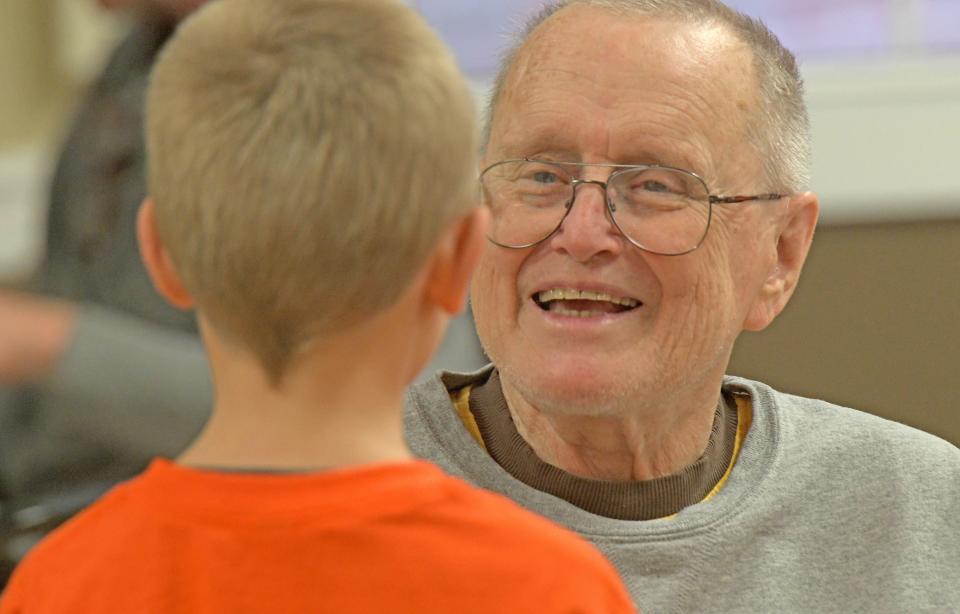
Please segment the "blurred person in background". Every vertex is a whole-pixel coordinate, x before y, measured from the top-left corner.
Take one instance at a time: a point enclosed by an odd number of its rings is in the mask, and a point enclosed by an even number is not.
[[[80,107],[60,154],[50,191],[46,256],[27,291],[0,290],[0,508],[3,514],[2,557],[8,567],[44,533],[116,482],[138,472],[153,455],[177,453],[202,425],[210,399],[209,377],[192,316],[169,307],[154,291],[140,260],[135,237],[135,216],[145,191],[142,110],[149,71],[156,55],[179,21],[204,0],[99,0],[103,8],[129,14],[133,27],[114,52]]]

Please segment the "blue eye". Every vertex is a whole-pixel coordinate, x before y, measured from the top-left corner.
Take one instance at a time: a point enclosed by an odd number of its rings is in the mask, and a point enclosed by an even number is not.
[[[648,180],[641,183],[638,187],[646,191],[653,192],[667,192],[671,191],[666,185],[661,182],[652,180]]]
[[[533,178],[535,182],[548,184],[557,182],[560,179],[554,173],[546,171],[540,171],[533,174]]]

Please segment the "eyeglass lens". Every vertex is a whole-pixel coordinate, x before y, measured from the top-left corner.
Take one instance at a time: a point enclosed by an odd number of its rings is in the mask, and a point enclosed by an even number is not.
[[[704,183],[694,175],[677,169],[653,167],[615,170],[607,180],[608,209],[615,224],[630,241],[648,251],[664,254],[681,254],[696,248],[702,241],[707,231],[710,219],[709,193]],[[522,160],[499,163],[487,169],[481,178],[484,202],[490,208],[492,220],[489,237],[494,242],[507,247],[526,247],[541,241],[555,232],[563,221],[569,207],[573,205],[576,191],[593,187],[581,184],[577,176],[583,167]]]

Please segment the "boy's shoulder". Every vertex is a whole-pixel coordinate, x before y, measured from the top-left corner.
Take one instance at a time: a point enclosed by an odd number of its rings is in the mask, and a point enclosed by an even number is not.
[[[112,488],[99,499],[64,523],[50,534],[28,553],[25,562],[33,558],[70,558],[80,550],[84,550],[86,543],[102,543],[107,538],[121,539],[137,522],[139,514],[133,510],[140,507],[137,498],[137,486],[144,476],[137,476]]]
[[[461,531],[451,532],[473,542],[473,547],[490,551],[496,551],[490,547],[500,539],[512,550],[511,557],[518,556],[529,561],[536,560],[547,567],[583,569],[593,567],[605,572],[612,569],[609,563],[592,544],[577,534],[534,512],[524,508],[514,501],[502,495],[479,488],[457,477],[445,475],[447,496],[443,505],[430,510],[431,520],[460,524]],[[479,536],[483,535],[483,540],[470,539]]]
[[[140,506],[136,499],[136,483],[144,477],[139,476],[116,486],[91,505],[68,520],[49,534],[29,551],[15,569],[0,603],[0,612],[17,611],[20,595],[29,595],[32,602],[39,596],[56,600],[56,592],[52,588],[79,577],[77,572],[87,567],[90,552],[96,550],[102,551],[111,549],[111,545],[127,545],[140,531],[137,526],[141,517],[137,510]]]
[[[465,566],[473,569],[476,581],[496,582],[504,593],[512,595],[515,611],[569,611],[614,612],[634,612],[634,607],[615,568],[594,546],[577,534],[523,507],[502,495],[478,488],[457,477],[444,474],[446,495],[440,504],[424,510],[427,527],[443,528],[444,556],[454,556],[462,566],[456,568],[460,574]]]

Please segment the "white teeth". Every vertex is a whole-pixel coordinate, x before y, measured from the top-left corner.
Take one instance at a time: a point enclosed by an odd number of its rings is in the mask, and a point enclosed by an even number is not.
[[[544,303],[556,300],[583,300],[602,301],[624,306],[630,308],[636,307],[639,303],[637,300],[625,297],[616,297],[603,293],[581,290],[558,288],[544,291],[539,293],[539,302]]]
[[[571,317],[586,318],[596,316],[598,312],[575,310],[571,310],[561,307],[556,307],[550,311],[553,313],[564,316]]]

